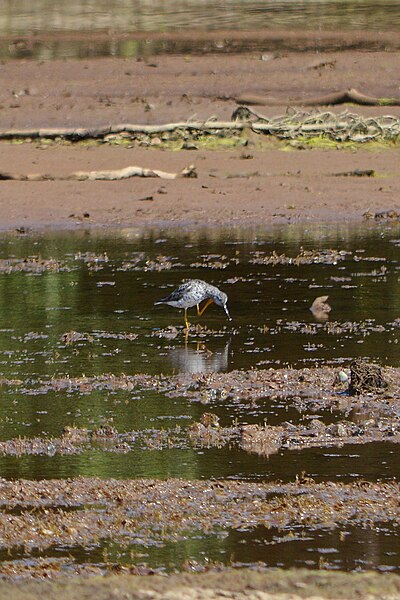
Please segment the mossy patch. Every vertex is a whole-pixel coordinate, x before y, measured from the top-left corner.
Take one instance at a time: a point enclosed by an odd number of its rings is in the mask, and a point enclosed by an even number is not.
[[[250,139],[246,131],[229,131],[205,132],[194,132],[190,134],[186,131],[176,131],[161,137],[157,135],[114,136],[107,138],[66,139],[62,137],[52,138],[13,138],[3,141],[10,144],[37,143],[43,146],[51,146],[55,145],[66,146],[76,145],[90,147],[106,144],[125,148],[142,147],[157,148],[161,150],[179,151],[190,148],[194,150],[228,151],[249,145],[256,150],[277,149],[284,151],[301,150],[306,149],[349,150],[382,151],[399,147],[399,138],[386,139],[380,138],[370,141],[342,141],[334,139],[326,135],[321,135],[309,137],[303,136],[298,136],[291,139],[283,139],[277,136],[253,133]]]
[[[352,151],[356,150],[375,151],[387,150],[399,146],[399,140],[385,140],[379,139],[372,141],[363,142],[345,141],[340,141],[332,139],[326,136],[318,136],[307,138],[301,136],[292,140],[284,142],[284,146],[282,149],[286,151],[307,149],[348,150]]]

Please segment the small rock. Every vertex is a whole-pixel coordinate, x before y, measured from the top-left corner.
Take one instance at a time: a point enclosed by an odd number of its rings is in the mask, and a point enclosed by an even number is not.
[[[341,370],[335,374],[333,385],[339,385],[346,384],[349,382],[349,378],[345,371]]]
[[[185,141],[184,143],[183,141],[182,148],[180,149],[191,150],[198,150],[198,146],[196,146],[193,142],[189,141]]]
[[[323,321],[328,319],[331,308],[327,301],[330,296],[320,296],[315,299],[310,308],[310,310],[315,318]]]

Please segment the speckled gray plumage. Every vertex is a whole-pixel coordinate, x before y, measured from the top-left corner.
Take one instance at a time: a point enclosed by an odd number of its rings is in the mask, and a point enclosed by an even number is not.
[[[230,317],[227,307],[227,295],[222,291],[216,287],[202,280],[196,279],[185,281],[167,296],[154,303],[157,304],[166,304],[178,308],[187,309],[198,305],[205,300],[211,300],[224,309],[228,317]]]

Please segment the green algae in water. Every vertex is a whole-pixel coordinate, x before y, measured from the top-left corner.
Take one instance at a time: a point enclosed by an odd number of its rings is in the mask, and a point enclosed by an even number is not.
[[[149,443],[133,445],[128,452],[109,451],[106,444],[95,444],[77,455],[59,455],[49,448],[47,455],[0,456],[0,473],[3,477],[39,479],[75,477],[79,475],[113,478],[199,479],[276,480],[292,481],[304,471],[319,481],[400,478],[396,445],[386,442],[337,448],[283,449],[267,458],[247,453],[234,446],[214,447],[168,447],[167,437],[157,438],[157,432],[187,428],[206,411],[217,413],[224,428],[236,418],[242,424],[296,420],[295,405],[307,416],[312,409],[277,399],[277,406],[268,408],[268,400],[197,393],[197,397],[162,388],[162,374],[185,373],[207,380],[212,373],[264,368],[311,367],[327,364],[344,369],[355,356],[398,367],[399,312],[398,273],[399,225],[362,227],[300,225],[262,230],[200,229],[189,232],[129,229],[104,235],[94,232],[26,236],[4,235],[0,241],[0,258],[10,262],[0,272],[0,301],[3,326],[0,332],[0,375],[3,379],[0,438],[60,435],[65,426],[86,427],[92,431],[105,423],[121,432],[145,431]],[[320,557],[334,568],[394,566],[382,557],[362,563],[358,550],[346,554],[334,533],[325,539],[305,531],[304,536],[313,538],[308,545],[260,531],[237,535],[227,529],[211,543],[205,534],[190,536],[183,546],[167,543],[164,548],[138,549],[148,556],[138,559],[161,568],[178,568],[187,560],[228,560],[234,550],[236,563],[261,560],[266,547],[281,549],[266,564],[290,566],[289,551],[302,547],[314,566]],[[154,307],[153,302],[188,277],[204,278],[227,291],[234,322],[228,323],[217,307],[208,309],[200,322],[191,310],[192,327],[186,340],[180,311],[168,307]],[[126,385],[124,389],[113,386],[111,376],[142,374],[150,383],[159,375],[161,383],[146,390]],[[328,294],[332,310],[327,322],[316,322],[308,308],[316,296]],[[129,563],[131,551],[112,544],[107,550],[110,559]],[[397,546],[396,534],[389,530],[376,539],[383,552]],[[339,550],[329,554],[316,550],[323,547]],[[96,558],[86,549],[88,563]]]

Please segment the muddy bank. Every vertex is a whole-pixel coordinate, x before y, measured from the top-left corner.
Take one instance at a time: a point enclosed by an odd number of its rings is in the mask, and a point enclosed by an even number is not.
[[[181,449],[190,447],[205,448],[229,446],[266,457],[282,449],[295,450],[314,447],[341,447],[346,444],[365,444],[373,442],[385,442],[400,443],[400,374],[398,369],[388,367],[384,369],[355,360],[348,370],[329,367],[300,369],[265,369],[224,373],[192,374],[169,376],[152,376],[146,375],[126,376],[103,375],[98,377],[56,378],[41,382],[28,391],[34,393],[63,392],[89,394],[95,391],[108,392],[142,390],[155,390],[171,399],[182,397],[204,406],[205,411],[199,421],[190,422],[187,427],[155,428],[120,432],[108,423],[92,430],[71,425],[65,426],[59,437],[18,438],[0,441],[0,454],[7,456],[41,455],[46,456],[78,454],[92,450],[120,453],[127,453],[137,450]],[[296,420],[284,421],[278,425],[265,422],[249,424],[235,420],[220,422],[218,404],[232,402],[255,411],[259,402],[284,402],[287,410],[293,407],[299,415]],[[360,366],[371,375],[363,380],[358,379],[357,370]],[[17,388],[24,382],[3,380],[2,385]],[[329,420],[321,416],[321,411],[331,415]],[[301,417],[306,415],[308,420],[302,422]]]
[[[219,572],[210,571],[205,574],[183,574],[166,577],[155,576],[149,577],[119,575],[102,578],[80,579],[79,581],[39,582],[0,583],[0,594],[4,597],[12,595],[15,600],[25,599],[34,600],[46,596],[50,600],[62,597],[68,600],[77,598],[86,599],[95,596],[101,600],[112,598],[132,598],[132,600],[218,600],[222,598],[229,598],[237,600],[294,600],[311,597],[315,599],[325,598],[333,600],[345,597],[359,597],[382,600],[398,597],[400,588],[400,577],[392,574],[355,573],[349,574],[299,570],[287,571],[277,570],[266,573],[258,572],[254,570],[227,571]]]
[[[202,538],[261,527],[291,537],[296,527],[305,532],[332,529],[346,536],[349,526],[369,533],[384,524],[392,534],[399,520],[398,483],[316,483],[299,469],[298,478],[287,484],[200,480],[125,480],[78,478],[55,481],[1,480],[0,532],[2,540],[0,575],[3,579],[40,578],[121,573],[120,578],[78,580],[70,586],[19,585],[12,590],[12,597],[62,594],[67,597],[135,597],[139,598],[184,597],[248,597],[281,593],[334,597],[337,590],[379,597],[399,594],[399,579],[335,575],[335,581],[312,574],[283,574],[235,573],[207,574],[207,581],[192,577],[135,579],[130,574],[155,572],[136,552],[132,561],[107,556],[107,544],[142,548],[180,547],[195,536]],[[142,145],[110,139],[106,143],[68,144],[46,140],[1,144],[2,170],[20,173],[48,173],[57,178],[45,181],[0,181],[0,220],[2,229],[17,229],[20,236],[33,228],[56,227],[75,228],[165,224],[265,224],[316,221],[399,221],[400,209],[399,149],[397,145],[334,145],[283,144],[246,133],[237,143],[213,148],[190,140],[168,152],[152,139]],[[267,369],[203,375],[63,377],[52,376],[22,380],[2,380],[17,394],[84,394],[152,389],[170,399],[181,397],[199,405],[201,416],[183,428],[119,431],[106,423],[89,429],[75,427],[71,413],[56,435],[2,440],[0,450],[5,461],[52,460],[54,455],[115,452],[127,453],[165,449],[227,447],[253,453],[259,461],[282,448],[290,450],[382,441],[398,443],[400,436],[400,377],[398,369],[384,368],[385,388],[350,395],[348,369]],[[284,113],[292,98],[307,98],[354,86],[378,97],[397,96],[397,52],[285,52],[258,48],[251,54],[220,56],[144,56],[139,60],[114,59],[55,62],[6,61],[1,66],[6,84],[0,92],[0,127],[96,126],[118,122],[148,123],[230,117],[238,94],[276,95],[282,102],[261,111],[270,117]],[[279,400],[309,419],[275,424],[221,421],[217,407],[227,399],[255,411],[258,402]],[[137,178],[121,181],[74,181],[62,179],[71,172],[118,169],[131,165],[175,173],[194,163],[198,178],[165,180]],[[63,262],[31,257],[25,261],[3,260],[0,272],[38,274],[71,268]],[[79,344],[95,346],[103,334],[68,330],[59,342],[73,352]],[[126,269],[170,269],[171,259],[162,256],[147,264],[146,257]],[[258,254],[254,264],[282,265],[305,258]],[[362,336],[365,324],[327,322],[325,328]],[[277,323],[275,328],[294,327],[307,335],[317,329],[314,323]],[[366,116],[387,115],[387,107],[357,107],[359,113]],[[182,331],[172,328],[154,332],[154,336],[179,337]],[[100,269],[98,257],[86,255],[89,271]],[[182,570],[205,570],[210,564],[180,564]],[[240,566],[232,559],[214,569]],[[118,339],[129,340],[137,334],[121,333]],[[400,107],[390,107],[390,113],[398,119]],[[220,256],[208,262],[222,269]],[[11,593],[3,582],[0,595]],[[31,331],[23,339],[41,335]],[[330,562],[322,555],[321,568]],[[341,260],[336,254],[323,260]],[[327,411],[329,420],[317,416]]]
[[[0,577],[38,576],[34,563],[27,571],[25,561],[12,560],[16,548],[23,548],[23,558],[35,557],[35,550],[39,548],[42,558],[48,549],[73,547],[93,548],[105,541],[148,548],[168,544],[179,544],[195,535],[213,536],[223,531],[231,532],[264,528],[287,533],[299,527],[312,531],[327,528],[348,528],[354,526],[367,529],[395,525],[400,516],[398,501],[399,487],[397,483],[375,483],[359,482],[352,484],[327,483],[318,485],[310,478],[300,475],[296,482],[287,484],[234,481],[131,480],[125,481],[80,478],[67,480],[31,481],[22,480],[14,481],[0,480],[1,497],[0,527],[3,550],[9,549],[9,558],[0,567]],[[130,566],[107,563],[105,553],[102,562],[97,562],[95,572],[104,574],[111,571],[136,573],[138,563],[146,574],[153,572],[140,558],[132,561]],[[69,559],[69,574],[74,575],[74,561]],[[220,567],[239,566],[234,560]],[[198,565],[199,570],[204,570],[206,563]]]
[[[398,53],[380,51],[372,52],[352,51],[322,52],[318,50],[305,52],[273,52],[266,46],[264,51],[242,54],[190,56],[186,55],[164,56],[149,56],[142,60],[113,58],[53,61],[3,61],[1,68],[4,85],[0,91],[0,130],[12,128],[85,127],[121,123],[156,124],[180,121],[205,120],[215,116],[220,120],[228,120],[236,107],[235,98],[245,95],[272,96],[278,99],[276,106],[265,107],[266,117],[282,114],[293,98],[307,98],[326,95],[335,91],[356,88],[365,94],[387,98],[399,96],[396,80]],[[365,107],[359,107],[362,115],[388,114],[388,107]],[[399,117],[400,107],[390,107],[390,113]],[[352,113],[355,107],[348,106]]]
[[[0,219],[2,228],[26,229],[53,226],[71,228],[156,224],[265,224],[322,221],[362,220],[366,214],[373,219],[376,214],[397,221],[400,213],[400,180],[398,176],[399,151],[396,145],[351,145],[338,151],[336,145],[278,144],[252,132],[247,133],[235,141],[222,139],[215,148],[190,141],[176,145],[173,152],[163,150],[157,140],[149,140],[145,147],[116,139],[105,144],[61,145],[44,140],[21,144],[1,143],[2,170],[24,174],[39,173],[62,178],[73,172],[118,169],[133,166],[178,173],[190,165],[195,165],[197,178],[170,180],[136,178],[120,181],[0,181]],[[193,56],[150,56],[143,59],[95,59],[33,62],[9,60],[1,65],[5,85],[0,92],[0,128],[95,127],[118,123],[150,124],[213,119],[228,120],[237,106],[235,98],[245,94],[277,97],[277,105],[261,107],[266,118],[283,115],[293,99],[306,99],[353,87],[376,97],[394,97],[398,95],[396,85],[397,53],[348,51],[338,52],[276,52],[267,50],[261,53]],[[347,106],[350,110],[364,116],[400,115],[400,107]],[[373,174],[365,177],[347,175],[353,171]],[[347,105],[328,108],[336,113],[344,110]]]
[[[91,147],[44,146],[40,144],[2,145],[2,169],[6,171],[50,173],[61,176],[80,170],[118,169],[133,165],[177,173],[192,163],[196,166],[197,178],[166,180],[139,177],[121,181],[0,181],[0,219],[2,229],[16,228],[21,231],[52,226],[66,228],[109,227],[155,225],[240,225],[332,221],[362,221],[366,216],[374,220],[375,215],[383,215],[378,221],[398,221],[400,213],[400,179],[398,175],[399,150],[395,147],[384,149],[361,148],[338,151],[334,149],[292,149],[288,152],[273,148],[257,149],[257,139],[253,145],[226,151],[216,150],[183,150],[179,152],[165,152],[151,148]],[[367,177],[346,176],[347,171],[372,169],[377,176]]]

